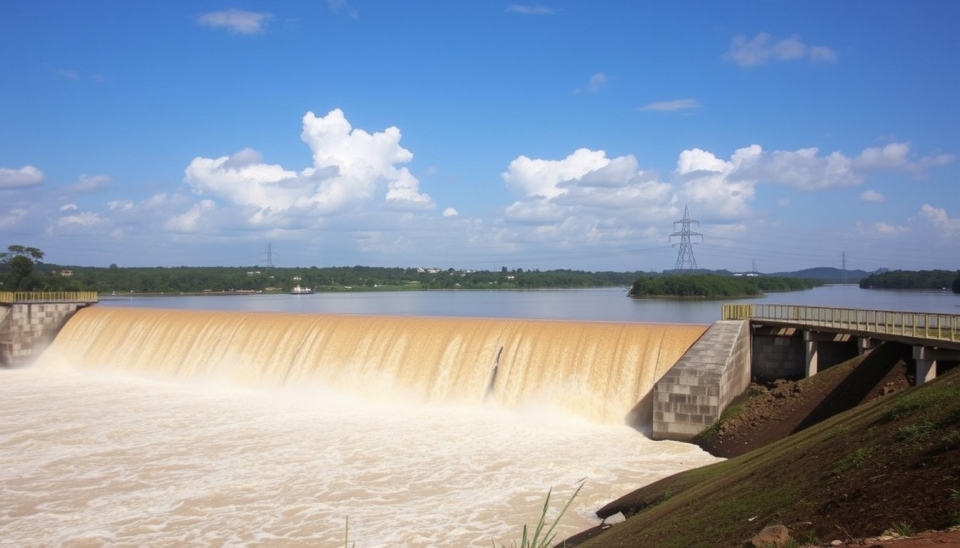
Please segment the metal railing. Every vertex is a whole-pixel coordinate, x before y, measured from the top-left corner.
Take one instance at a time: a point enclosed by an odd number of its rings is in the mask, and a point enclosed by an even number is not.
[[[960,342],[960,315],[854,309],[792,305],[760,304],[724,304],[722,310],[722,320],[767,320],[809,326],[815,326],[870,333],[905,336],[943,341]]]
[[[7,304],[50,302],[84,302],[93,303],[98,302],[98,294],[94,291],[75,291],[71,292],[62,291],[58,292],[0,292],[0,303]]]

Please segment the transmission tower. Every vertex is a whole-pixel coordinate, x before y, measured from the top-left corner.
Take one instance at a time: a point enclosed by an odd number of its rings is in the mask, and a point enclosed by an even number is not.
[[[676,236],[680,237],[680,246],[675,270],[696,270],[697,266],[692,247],[694,243],[702,243],[704,236],[700,233],[691,231],[691,224],[695,222],[699,228],[699,221],[690,219],[688,207],[685,205],[684,215],[681,221],[674,221],[674,233],[670,235],[671,239]],[[695,242],[691,241],[691,237],[699,237],[701,242]],[[681,225],[680,231],[676,232],[677,224]]]
[[[267,268],[274,268],[274,257],[278,256],[272,249],[272,243],[268,243],[265,252],[261,254],[261,257],[265,257],[266,263]]]

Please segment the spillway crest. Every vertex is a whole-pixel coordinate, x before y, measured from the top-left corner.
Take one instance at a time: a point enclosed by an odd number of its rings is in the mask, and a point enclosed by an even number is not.
[[[705,326],[497,319],[244,313],[91,307],[80,311],[68,321],[48,350],[37,361],[36,367],[50,367],[65,362],[78,367],[112,368],[191,379],[214,379],[251,385],[308,387],[314,385],[372,398],[399,397],[433,403],[494,403],[509,408],[531,405],[557,406],[594,422],[639,425],[649,421],[649,394],[654,384],[704,332]]]

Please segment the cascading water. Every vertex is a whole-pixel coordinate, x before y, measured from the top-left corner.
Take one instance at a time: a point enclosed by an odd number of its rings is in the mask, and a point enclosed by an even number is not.
[[[407,317],[325,316],[92,308],[78,312],[31,369],[4,372],[0,391],[0,479],[0,537],[22,546],[148,545],[243,546],[342,545],[346,517],[356,546],[487,546],[517,538],[521,525],[536,522],[545,491],[553,486],[560,498],[585,477],[585,487],[562,524],[561,538],[595,522],[591,512],[610,499],[667,474],[715,460],[691,445],[650,441],[625,425],[643,422],[643,400],[655,382],[705,330],[700,326]]]

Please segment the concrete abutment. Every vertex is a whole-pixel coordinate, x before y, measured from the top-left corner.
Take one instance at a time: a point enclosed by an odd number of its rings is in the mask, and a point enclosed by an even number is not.
[[[86,302],[31,302],[0,305],[0,366],[14,367],[28,364],[49,345],[66,322],[80,309],[92,303]]]

